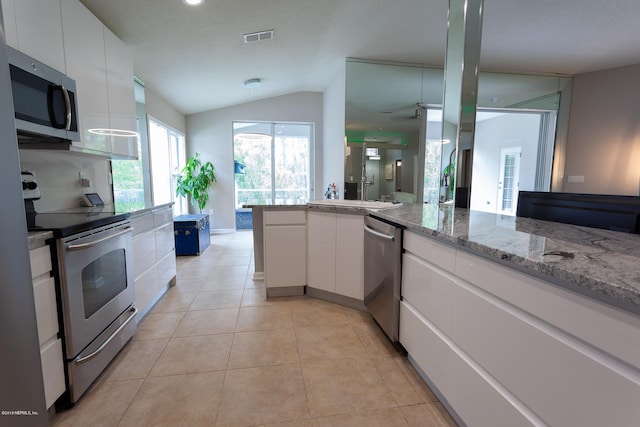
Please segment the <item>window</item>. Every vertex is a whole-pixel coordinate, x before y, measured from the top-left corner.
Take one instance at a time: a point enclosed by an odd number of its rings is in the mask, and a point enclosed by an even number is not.
[[[137,142],[138,160],[112,160],[111,163],[113,183],[113,192],[114,202],[120,211],[135,211],[145,208],[144,186],[143,173],[143,157],[141,151],[141,141],[139,136]],[[140,135],[140,127],[138,122],[138,135]]]
[[[238,166],[235,178],[236,186],[236,209],[240,209],[243,204],[269,203],[290,204],[299,201],[306,201],[310,198],[312,183],[311,155],[313,143],[313,124],[303,123],[265,123],[233,122],[234,138],[234,160]]]
[[[183,134],[169,127],[150,117],[149,122],[149,145],[151,169],[151,182],[152,198],[154,205],[174,202],[174,215],[180,215],[188,212],[187,201],[182,197],[176,197],[175,192],[178,175],[186,163],[185,138]]]

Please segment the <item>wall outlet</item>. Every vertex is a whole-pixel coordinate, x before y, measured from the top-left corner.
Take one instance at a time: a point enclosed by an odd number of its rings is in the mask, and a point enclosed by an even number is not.
[[[568,176],[568,183],[583,183],[584,181],[584,176]]]

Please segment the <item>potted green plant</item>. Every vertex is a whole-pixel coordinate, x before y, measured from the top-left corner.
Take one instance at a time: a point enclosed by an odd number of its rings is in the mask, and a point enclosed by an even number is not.
[[[201,214],[209,198],[209,189],[212,183],[216,181],[215,168],[211,162],[202,163],[200,159],[200,155],[196,152],[194,157],[189,158],[184,168],[183,168],[177,181],[176,194],[185,197],[189,197],[193,205],[198,207]]]

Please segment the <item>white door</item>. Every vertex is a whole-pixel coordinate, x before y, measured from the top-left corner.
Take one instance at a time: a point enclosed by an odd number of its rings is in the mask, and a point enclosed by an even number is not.
[[[521,152],[521,146],[501,149],[500,170],[500,176],[498,186],[498,200],[497,209],[499,214],[510,215],[515,215],[517,204],[519,185],[520,164]]]

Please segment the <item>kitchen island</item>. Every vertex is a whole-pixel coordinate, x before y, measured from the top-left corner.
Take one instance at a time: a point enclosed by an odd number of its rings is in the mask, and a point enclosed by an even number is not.
[[[393,205],[388,203],[375,209],[349,205],[340,200],[334,201],[324,200],[292,205],[245,205],[253,210],[255,265],[256,280],[262,278],[263,268],[263,214],[265,210],[298,210],[310,207],[315,210],[328,212],[369,214],[403,226],[407,229],[430,237],[441,242],[492,260],[504,265],[550,281],[560,286],[640,315],[640,235],[630,234],[538,220],[493,214],[445,206],[414,204]]]
[[[400,308],[400,342],[407,351],[409,359],[455,418],[466,425],[494,425],[633,426],[640,418],[640,354],[637,347],[640,339],[640,236],[591,228],[458,209],[448,206],[406,205],[376,212],[372,215],[406,227],[403,236],[403,271]]]
[[[509,267],[546,279],[558,285],[640,315],[640,235],[631,234],[531,219],[500,215],[445,206],[406,204],[398,208],[376,211],[373,215],[433,238],[438,241],[489,259]]]

